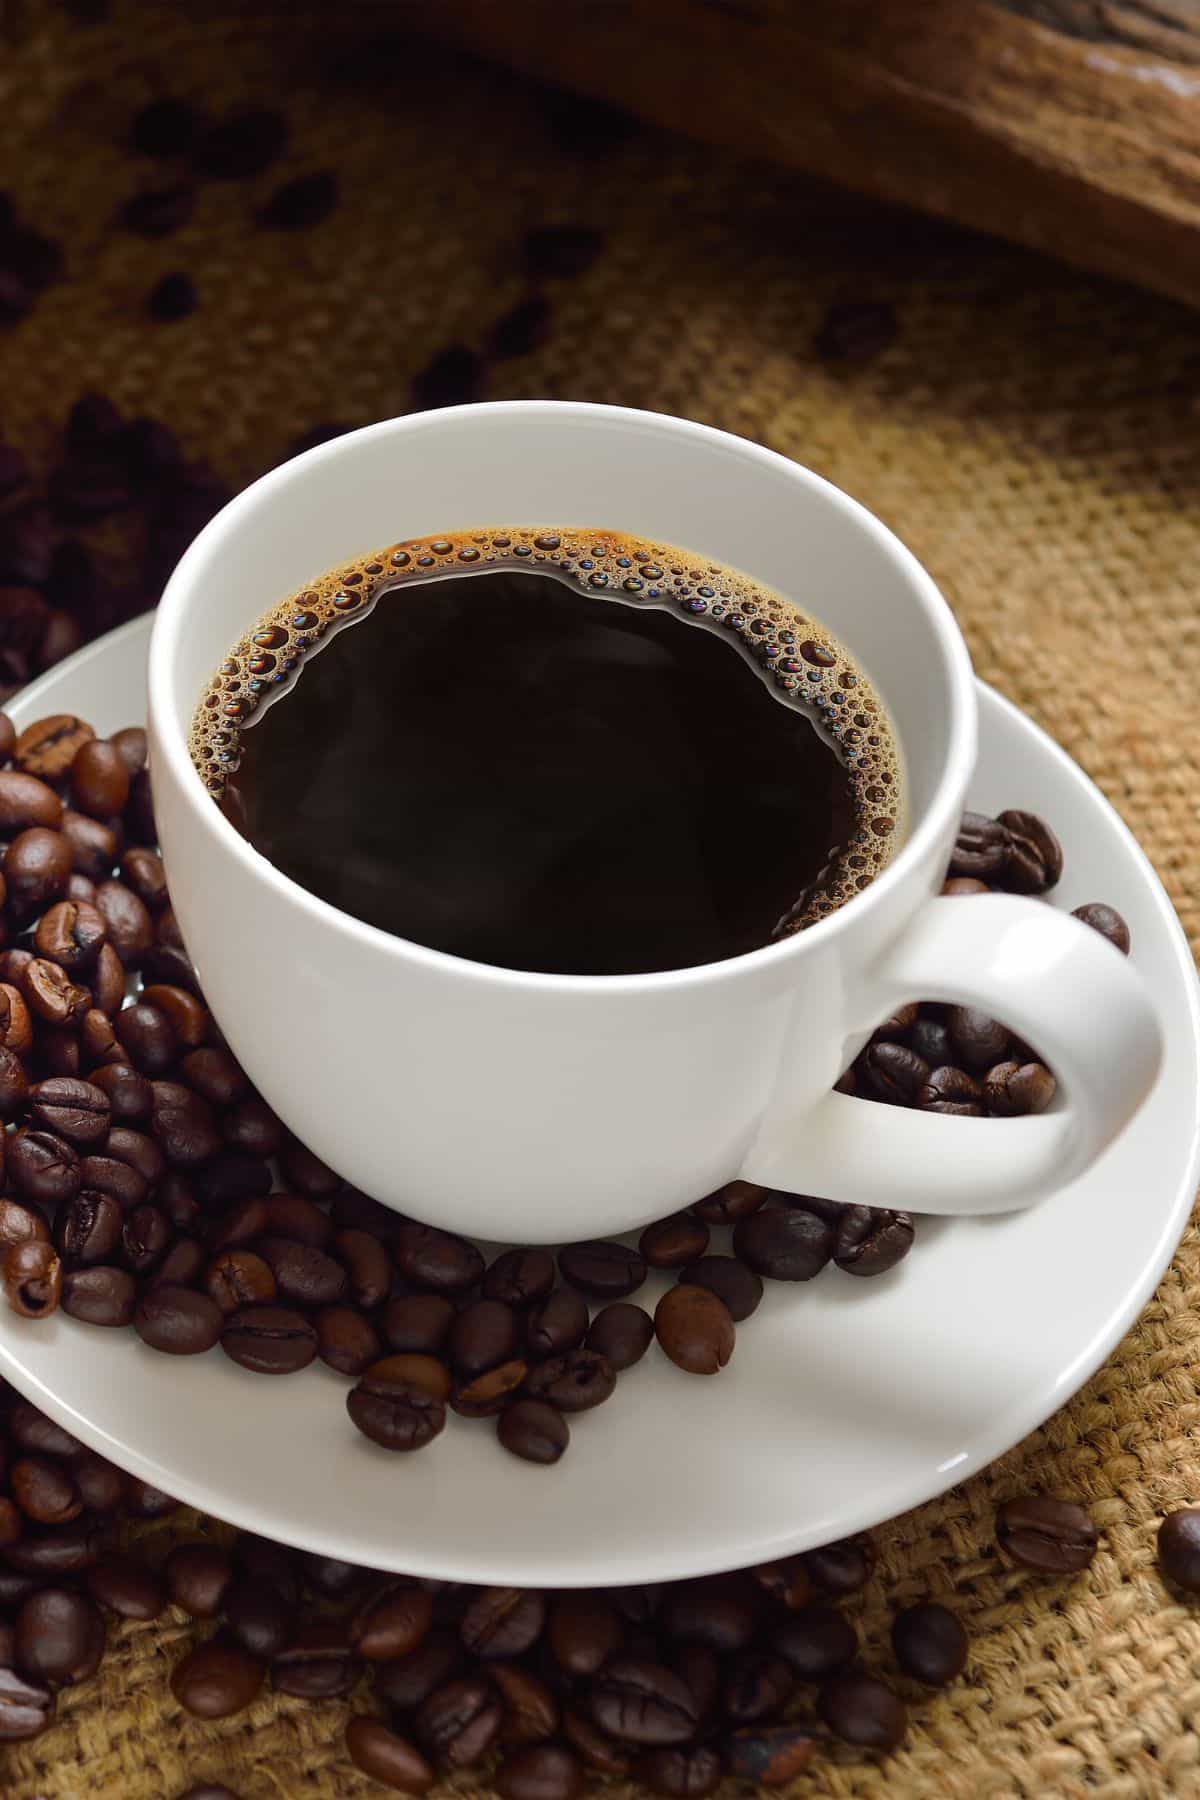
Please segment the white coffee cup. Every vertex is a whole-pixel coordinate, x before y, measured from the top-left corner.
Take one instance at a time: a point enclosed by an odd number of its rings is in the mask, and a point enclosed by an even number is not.
[[[746,440],[662,415],[577,403],[509,402],[418,414],[371,426],[313,450],[263,477],[213,518],[177,566],[159,606],[150,653],[150,732],[154,799],[173,903],[207,997],[234,1052],[269,1103],[314,1151],[372,1197],[423,1220],[486,1238],[548,1243],[625,1230],[673,1211],[738,1177],[799,1193],[934,1213],[982,1213],[1028,1205],[1082,1172],[1123,1128],[1151,1087],[1161,1058],[1161,1029],[1138,971],[1096,932],[1037,900],[1013,897],[938,898],[976,753],[976,696],[967,649],[935,584],[901,543],[863,508],[811,472]],[[814,612],[859,660],[889,706],[906,762],[910,835],[886,871],[840,910],[787,940],[722,962],[658,974],[606,977],[524,973],[468,962],[385,933],[336,910],[277,871],[223,818],[190,762],[187,729],[202,688],[230,647],[269,605],[338,563],[397,539],[498,523],[598,526],[679,545],[745,571]],[[899,1004],[919,998],[978,1005],[1034,1044],[1059,1076],[1059,1096],[1044,1115],[1011,1120],[965,1118],[869,1104],[830,1091],[875,1026]]]

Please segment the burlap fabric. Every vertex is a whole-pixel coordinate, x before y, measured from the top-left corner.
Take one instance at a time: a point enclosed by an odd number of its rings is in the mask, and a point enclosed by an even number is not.
[[[1197,614],[1200,334],[1192,315],[993,243],[878,212],[771,169],[641,131],[586,155],[563,146],[536,91],[493,71],[450,65],[441,51],[376,43],[351,60],[330,53],[346,12],[298,19],[292,8],[242,21],[209,6],[114,4],[109,20],[85,28],[60,9],[6,0],[0,90],[2,186],[67,248],[68,274],[0,344],[3,426],[13,440],[47,455],[66,406],[89,385],[165,419],[234,481],[252,478],[318,419],[361,423],[408,407],[413,376],[449,341],[475,346],[526,289],[520,243],[532,226],[572,222],[604,232],[604,251],[582,276],[545,283],[554,312],[540,351],[488,366],[488,395],[586,397],[674,411],[751,436],[820,470],[877,510],[923,558],[956,607],[980,672],[1034,715],[1095,777],[1142,839],[1195,940],[1200,918],[1193,882],[1200,843],[1194,697],[1200,666]],[[1102,1796],[1104,1800],[1200,1793],[1200,1613],[1168,1594],[1154,1567],[1154,1526],[1163,1509],[1200,1499],[1200,1238],[1193,1227],[1145,1315],[1107,1366],[1062,1412],[982,1476],[882,1530],[883,1569],[860,1613],[869,1647],[884,1643],[890,1607],[925,1593],[954,1597],[973,1638],[967,1679],[916,1708],[907,1747],[883,1766],[845,1756],[821,1763],[793,1791],[828,1796]],[[38,1742],[0,1752],[0,1791],[12,1800],[168,1800],[199,1777],[222,1778],[249,1800],[366,1794],[341,1745],[347,1708],[266,1696],[247,1715],[207,1728],[181,1713],[166,1682],[186,1629],[181,1617],[119,1631],[98,1680],[63,1701],[58,1725]],[[248,102],[281,104],[293,128],[287,158],[255,182],[206,183],[191,224],[161,243],[112,230],[113,209],[134,190],[170,179],[133,162],[123,146],[136,107],[169,91],[217,111]],[[1002,1569],[990,1543],[997,1500],[1033,1487],[1085,1500],[1104,1534],[1088,1574],[1054,1583]],[[337,214],[308,234],[253,232],[252,213],[285,174],[336,169],[344,196]],[[830,304],[866,298],[895,307],[896,341],[873,361],[832,363],[813,344]],[[150,322],[143,297],[159,275],[179,268],[196,280],[199,310],[174,325]],[[358,17],[374,29],[396,15],[367,7]]]

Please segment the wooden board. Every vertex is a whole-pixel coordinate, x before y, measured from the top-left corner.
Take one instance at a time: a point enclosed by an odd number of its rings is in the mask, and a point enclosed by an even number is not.
[[[656,123],[803,168],[860,190],[996,233],[1195,304],[1200,302],[1200,0],[838,0],[831,7],[800,0],[436,0],[403,13],[418,29],[544,78],[618,103]]]

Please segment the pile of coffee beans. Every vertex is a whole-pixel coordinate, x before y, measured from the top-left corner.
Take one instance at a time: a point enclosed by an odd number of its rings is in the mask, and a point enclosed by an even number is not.
[[[1029,1045],[988,1014],[971,1007],[924,1002],[904,1005],[881,1025],[837,1086],[840,1091],[871,1100],[942,1114],[1009,1118],[1042,1112],[1056,1095],[1055,1076]],[[1048,893],[1062,876],[1064,853],[1049,825],[1033,813],[1011,810],[992,818],[971,812],[965,813],[942,895],[964,897],[998,891],[1036,896]],[[1076,907],[1075,915],[1127,955],[1132,941],[1127,925],[1116,909],[1100,902]]]
[[[0,869],[5,949],[0,950],[0,1115],[6,1123],[0,1215],[0,1286],[9,1305],[30,1319],[61,1310],[95,1328],[132,1327],[151,1349],[180,1357],[219,1349],[247,1370],[280,1377],[319,1359],[353,1381],[346,1405],[351,1422],[383,1450],[412,1452],[433,1442],[449,1416],[493,1420],[500,1446],[524,1460],[550,1466],[568,1450],[572,1420],[610,1399],[621,1376],[656,1345],[683,1372],[713,1376],[730,1362],[739,1326],[759,1307],[766,1281],[806,1282],[830,1266],[861,1279],[891,1270],[909,1253],[916,1228],[909,1214],[774,1192],[738,1180],[645,1229],[636,1245],[606,1240],[504,1251],[489,1264],[471,1241],[393,1212],[345,1183],[291,1135],[251,1086],[206,1008],[173,913],[155,837],[142,730],[130,727],[105,741],[71,714],[40,720],[20,733],[0,714]],[[891,1102],[963,1112],[1037,1111],[1053,1091],[1053,1075],[998,1023],[968,1009],[912,1006],[884,1023],[844,1080]],[[1062,866],[1050,829],[1025,813],[989,821],[968,816],[948,886],[980,890],[984,878],[956,872],[964,864],[1008,885],[1048,885]],[[651,1312],[633,1300],[652,1271],[673,1280]],[[1123,934],[1117,915],[1093,907],[1096,928]]]

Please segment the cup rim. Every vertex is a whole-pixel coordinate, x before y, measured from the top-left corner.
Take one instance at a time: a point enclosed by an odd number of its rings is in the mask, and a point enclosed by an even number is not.
[[[951,609],[929,573],[896,535],[862,504],[801,463],[735,434],[672,415],[593,402],[518,400],[479,403],[407,414],[374,423],[320,445],[272,469],[234,497],[204,526],[171,573],[156,611],[149,652],[148,705],[153,755],[167,763],[180,797],[200,829],[251,876],[274,890],[279,900],[307,914],[314,924],[386,955],[442,973],[469,972],[472,978],[510,988],[617,994],[716,984],[786,963],[827,944],[891,899],[945,831],[946,814],[958,812],[976,753],[977,711],[972,664]],[[428,428],[431,421],[451,421],[460,428],[485,415],[494,420],[497,414],[511,419],[553,415],[577,423],[622,423],[656,431],[668,440],[682,436],[703,440],[786,474],[876,542],[902,572],[940,647],[949,699],[942,767],[932,796],[900,851],[868,887],[825,917],[788,938],[722,960],[679,969],[620,975],[564,974],[510,969],[459,957],[398,936],[341,911],[276,868],[237,831],[208,794],[188,752],[188,721],[176,716],[173,668],[190,605],[205,590],[204,570],[248,514],[324,461],[333,462],[349,444],[375,439],[382,444]]]

